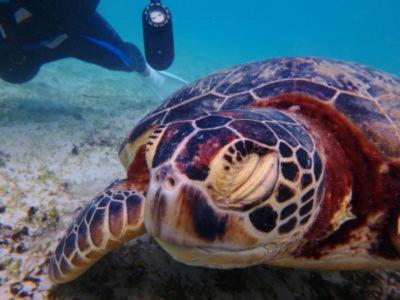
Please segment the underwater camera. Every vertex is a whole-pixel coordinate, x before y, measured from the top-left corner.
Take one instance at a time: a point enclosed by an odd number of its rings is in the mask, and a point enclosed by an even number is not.
[[[144,37],[145,56],[148,64],[156,70],[164,70],[171,66],[174,59],[174,44],[172,22],[172,18],[169,9],[158,0],[151,0],[151,2],[144,10],[142,16],[143,33]]]

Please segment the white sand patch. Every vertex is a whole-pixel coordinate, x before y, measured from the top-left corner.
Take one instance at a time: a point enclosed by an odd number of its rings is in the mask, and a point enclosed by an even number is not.
[[[0,247],[1,265],[0,297],[10,294],[10,287],[14,286],[15,293],[22,292],[31,293],[26,282],[22,282],[23,291],[17,291],[20,283],[29,273],[39,280],[32,288],[45,290],[50,286],[45,275],[36,272],[45,261],[48,251],[54,248],[56,238],[60,236],[77,210],[115,179],[125,177],[124,171],[117,158],[117,151],[120,143],[137,121],[156,105],[157,101],[136,75],[108,72],[96,67],[70,61],[56,64],[45,68],[36,79],[27,84],[19,85],[0,84],[0,203],[6,210],[0,214],[0,239],[4,239],[4,244]]]

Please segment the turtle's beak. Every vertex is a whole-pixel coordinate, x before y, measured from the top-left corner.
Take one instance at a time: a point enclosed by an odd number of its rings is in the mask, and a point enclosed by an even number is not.
[[[147,231],[157,239],[169,244],[184,246],[226,249],[237,251],[253,247],[258,243],[258,239],[254,236],[249,234],[246,228],[246,221],[241,215],[234,212],[218,208],[204,185],[187,179],[169,164],[164,164],[163,166],[151,171],[151,177],[146,199],[145,216],[145,223]]]
[[[145,211],[145,224],[147,230],[167,252],[177,260],[187,264],[192,265],[226,268],[244,266],[255,264],[263,260],[266,254],[265,249],[249,244],[255,241],[243,232],[244,225],[239,219],[227,212],[222,211],[213,205],[206,191],[202,190],[201,186],[195,186],[177,174],[170,165],[165,165],[153,173],[147,195]],[[243,235],[237,235],[240,231]]]
[[[204,241],[212,243],[223,237],[226,231],[227,223],[230,216],[226,213],[219,213],[211,203],[206,191],[202,191],[201,186],[195,186],[181,175],[177,173],[171,165],[167,164],[159,168],[152,174],[148,191],[145,213],[146,227],[149,233],[155,237],[169,243],[181,245],[204,245]]]
[[[177,221],[176,218],[179,214],[180,207],[176,204],[179,199],[180,185],[170,165],[166,165],[152,172],[150,181],[146,197],[145,220],[145,225],[150,235],[157,237],[170,239],[169,231],[174,228]]]

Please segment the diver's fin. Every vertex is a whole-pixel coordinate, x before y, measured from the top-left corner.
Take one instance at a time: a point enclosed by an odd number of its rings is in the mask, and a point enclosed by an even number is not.
[[[148,84],[155,94],[162,100],[169,96],[174,92],[182,87],[188,83],[185,80],[167,72],[162,71],[160,72],[155,70],[149,66],[147,66],[147,70],[143,76],[144,81]]]
[[[144,195],[133,190],[128,180],[117,180],[102,193],[97,196],[85,207],[74,221],[58,245],[53,256],[50,260],[49,272],[51,280],[56,283],[61,283],[70,281],[81,275],[92,265],[108,252],[118,247],[124,242],[139,236],[145,233],[144,220]]]

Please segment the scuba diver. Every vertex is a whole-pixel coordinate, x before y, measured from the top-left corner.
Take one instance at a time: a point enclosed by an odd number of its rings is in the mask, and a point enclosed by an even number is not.
[[[24,83],[35,77],[43,64],[65,58],[74,58],[112,70],[131,72],[138,72],[145,81],[160,98],[164,98],[185,84],[185,81],[169,73],[157,71],[165,69],[171,65],[173,60],[173,46],[171,18],[168,9],[158,1],[152,0],[143,13],[143,24],[147,63],[143,55],[135,45],[123,41],[113,29],[96,10],[100,0],[0,0],[0,78],[9,83]]]

